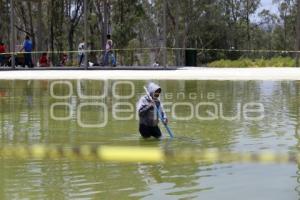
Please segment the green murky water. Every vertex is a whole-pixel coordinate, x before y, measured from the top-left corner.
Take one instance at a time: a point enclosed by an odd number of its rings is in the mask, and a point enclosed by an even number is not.
[[[144,92],[145,81],[49,81],[45,80],[35,81],[1,81],[0,83],[0,140],[2,145],[13,144],[58,144],[69,145],[96,144],[136,146],[165,147],[176,150],[183,148],[215,148],[226,151],[246,151],[257,152],[264,150],[287,152],[297,152],[299,144],[298,130],[300,126],[300,82],[292,81],[275,82],[269,81],[155,81],[163,87],[162,99],[170,121],[170,126],[177,138],[169,142],[165,129],[161,128],[166,139],[145,141],[138,135],[138,123],[135,108],[137,100]],[[150,164],[138,163],[134,164],[104,163],[97,161],[43,160],[21,160],[13,158],[9,159],[1,159],[0,170],[0,199],[300,199],[300,172],[298,164],[275,164],[271,165],[223,163],[168,163]]]

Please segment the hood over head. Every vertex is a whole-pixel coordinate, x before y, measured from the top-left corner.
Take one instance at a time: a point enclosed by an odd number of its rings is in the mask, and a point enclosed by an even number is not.
[[[151,96],[153,96],[154,92],[158,90],[160,90],[161,93],[161,89],[160,86],[152,82],[150,82],[147,87],[147,89]]]

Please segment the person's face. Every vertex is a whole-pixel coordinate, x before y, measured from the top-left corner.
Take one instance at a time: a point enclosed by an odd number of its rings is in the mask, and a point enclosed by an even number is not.
[[[155,99],[158,99],[160,95],[160,93],[159,92],[155,92],[153,95],[154,100]]]

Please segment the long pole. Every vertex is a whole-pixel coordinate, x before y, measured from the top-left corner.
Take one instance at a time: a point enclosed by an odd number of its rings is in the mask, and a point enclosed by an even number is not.
[[[87,17],[88,13],[87,12],[88,8],[87,10],[87,0],[84,0],[84,34],[85,46],[84,50],[85,48],[84,61],[85,65],[85,69],[88,69],[88,53],[87,51],[88,45],[87,41],[88,43],[88,37],[87,39],[88,35],[87,30],[88,30]]]
[[[10,43],[11,59],[11,65],[14,70],[15,68],[15,57],[14,53],[15,51],[15,39],[14,22],[14,0],[10,0],[10,34],[11,32],[10,39]]]

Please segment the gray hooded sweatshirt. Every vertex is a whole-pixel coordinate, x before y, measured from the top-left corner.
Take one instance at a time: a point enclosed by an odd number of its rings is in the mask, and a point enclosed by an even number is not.
[[[157,126],[159,122],[159,117],[157,111],[157,107],[161,113],[162,118],[164,119],[168,118],[167,117],[163,108],[163,107],[160,102],[159,99],[155,100],[156,107],[152,106],[150,97],[147,95],[143,96],[142,96],[138,102],[137,106],[138,114],[139,112],[140,124],[142,124],[148,126]],[[147,89],[149,93],[151,96],[152,97],[156,90],[160,89],[160,86],[152,82],[148,84]]]

